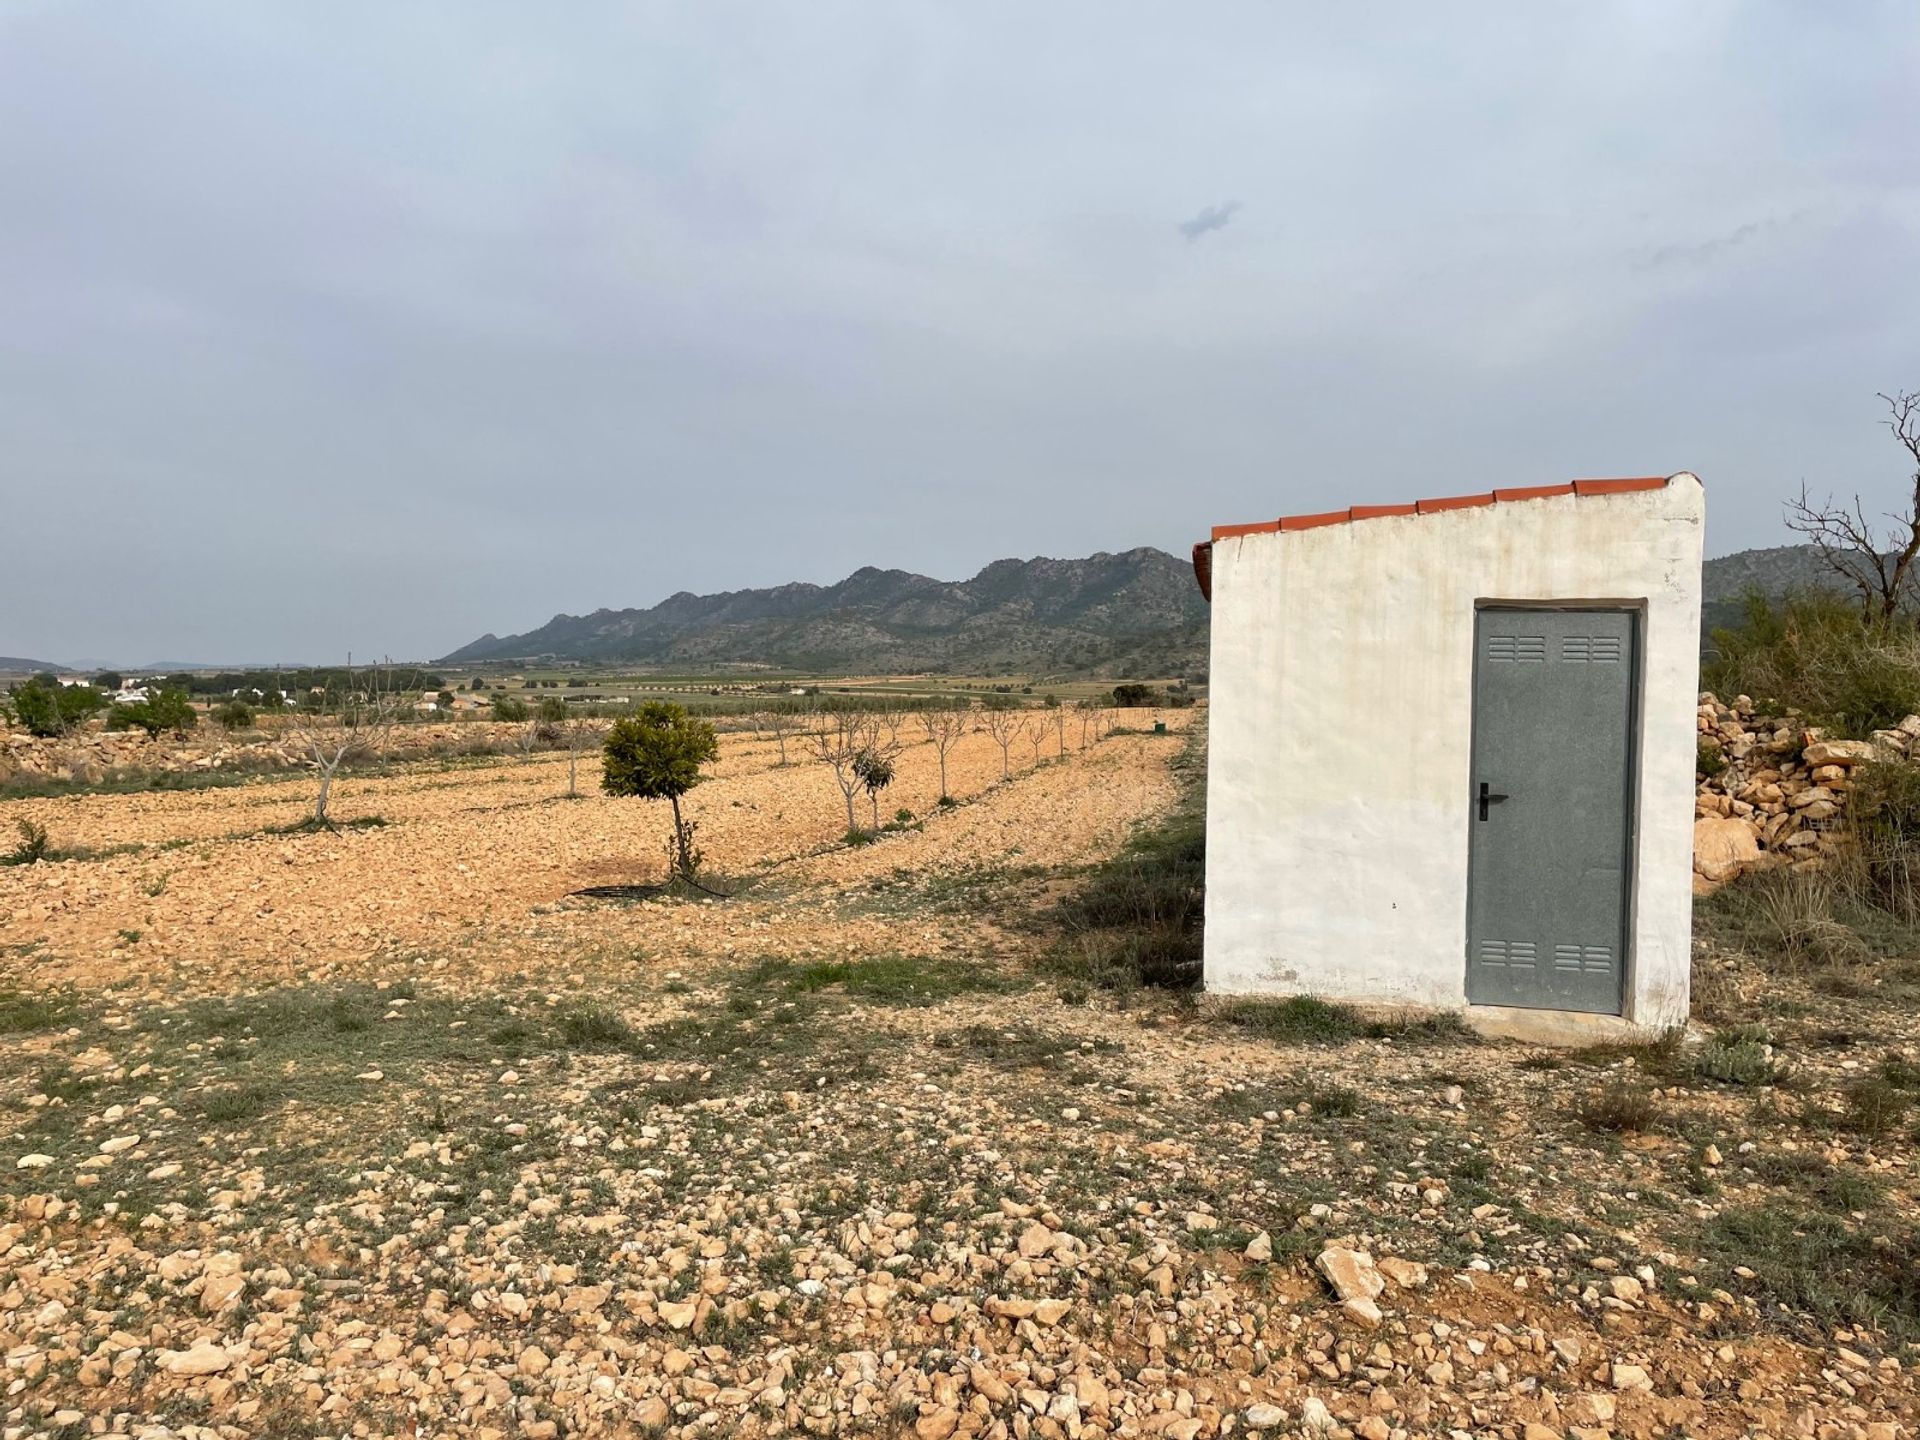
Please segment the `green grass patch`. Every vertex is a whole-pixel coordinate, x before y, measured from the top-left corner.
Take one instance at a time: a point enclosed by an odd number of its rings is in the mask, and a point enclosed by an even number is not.
[[[799,964],[776,959],[764,961],[747,975],[744,985],[776,985],[791,993],[807,994],[837,989],[848,996],[884,1004],[916,1006],[935,1004],[962,994],[999,991],[1007,988],[1007,979],[980,962],[898,954],[885,954],[846,960],[818,961]]]
[[[0,991],[0,1034],[29,1033],[71,1024],[78,1010],[76,999],[71,993],[33,994],[16,991]]]
[[[1697,1249],[1724,1270],[1717,1282],[1728,1290],[1770,1301],[1782,1312],[1774,1316],[1813,1343],[1824,1343],[1835,1326],[1867,1327],[1904,1342],[1920,1336],[1920,1247],[1912,1230],[1881,1234],[1837,1216],[1798,1203],[1761,1205],[1726,1211],[1704,1225]],[[1737,1265],[1755,1272],[1751,1280],[1731,1273]]]
[[[1247,1031],[1277,1043],[1334,1044],[1361,1039],[1385,1039],[1417,1044],[1478,1044],[1479,1038],[1455,1011],[1417,1012],[1369,1017],[1354,1007],[1305,994],[1280,998],[1241,998],[1221,1002],[1211,1013],[1216,1022]]]

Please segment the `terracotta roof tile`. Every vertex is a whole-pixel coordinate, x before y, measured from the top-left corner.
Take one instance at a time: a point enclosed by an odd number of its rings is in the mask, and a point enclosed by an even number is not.
[[[1422,515],[1451,510],[1491,505],[1495,503],[1495,495],[1491,492],[1477,494],[1424,499],[1417,502],[1417,512]]]
[[[1599,496],[1659,489],[1668,484],[1670,476],[1615,479],[1590,479],[1555,485],[1504,488],[1477,494],[1426,499],[1413,504],[1355,506],[1345,510],[1282,517],[1276,520],[1212,527],[1212,541],[1260,533],[1291,532],[1378,518],[1429,514],[1444,511],[1545,498],[1571,496]],[[1198,571],[1200,547],[1196,547],[1196,567]]]
[[[1279,531],[1286,532],[1302,530],[1330,525],[1348,523],[1352,514],[1347,510],[1340,511],[1283,517],[1277,522]]]

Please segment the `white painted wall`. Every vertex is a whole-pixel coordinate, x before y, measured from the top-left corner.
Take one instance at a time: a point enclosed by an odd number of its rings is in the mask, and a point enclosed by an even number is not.
[[[1704,496],[1697,477],[1681,473],[1660,489],[1610,495],[1560,496],[1216,540],[1213,545],[1205,964],[1206,988],[1223,993],[1312,993],[1323,997],[1437,1007],[1464,1007],[1475,602],[1560,601],[1644,603],[1637,847],[1626,1019],[1662,1029],[1688,1017],[1697,672]]]

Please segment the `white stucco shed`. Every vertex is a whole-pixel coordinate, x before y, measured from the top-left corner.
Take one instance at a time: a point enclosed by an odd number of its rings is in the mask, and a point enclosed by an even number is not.
[[[1704,491],[1693,474],[1663,478],[1587,481],[1218,527],[1195,551],[1196,574],[1212,602],[1204,983],[1220,994],[1309,994],[1370,1004],[1467,1009],[1496,1028],[1672,1027],[1689,1014],[1691,847]]]

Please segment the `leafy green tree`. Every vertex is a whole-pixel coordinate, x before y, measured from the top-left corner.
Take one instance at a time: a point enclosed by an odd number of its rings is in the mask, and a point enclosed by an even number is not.
[[[235,698],[214,708],[211,715],[221,727],[230,732],[249,728],[255,723],[256,715],[255,708],[242,700]]]
[[[107,705],[106,696],[89,685],[62,686],[56,678],[37,676],[13,688],[8,708],[15,720],[35,736],[48,737],[67,734]]]
[[[437,693],[436,702],[439,708],[444,711],[452,711],[455,703],[455,697],[451,691],[443,689]]]
[[[699,856],[694,844],[695,824],[684,819],[679,799],[703,780],[702,767],[718,758],[717,734],[710,722],[690,716],[682,706],[653,700],[614,723],[603,742],[603,791],[612,796],[670,800],[674,832],[668,849],[673,877],[691,884],[697,881]]]
[[[537,712],[539,721],[549,725],[564,723],[568,715],[566,702],[555,695],[541,698]]]
[[[136,728],[144,730],[151,739],[164,731],[181,732],[195,728],[199,718],[184,690],[164,689],[149,694],[146,700],[113,706],[108,715],[108,729],[124,730]]]
[[[493,718],[498,721],[518,723],[526,721],[529,716],[529,708],[524,701],[516,697],[502,693],[496,695],[491,702]]]

